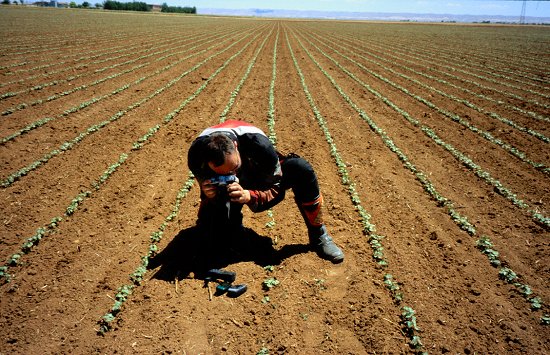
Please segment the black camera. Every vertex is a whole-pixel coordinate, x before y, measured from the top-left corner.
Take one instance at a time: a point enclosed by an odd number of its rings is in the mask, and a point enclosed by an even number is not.
[[[217,191],[217,196],[222,200],[227,200],[228,198],[227,185],[228,185],[234,182],[238,182],[238,178],[234,175],[220,175],[213,177],[210,179],[210,183],[216,187]]]
[[[210,183],[217,186],[218,187],[224,187],[234,182],[238,182],[237,176],[233,175],[219,175],[210,179]]]

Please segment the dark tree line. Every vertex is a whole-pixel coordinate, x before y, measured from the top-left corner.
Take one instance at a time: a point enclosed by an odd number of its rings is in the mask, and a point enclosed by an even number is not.
[[[161,12],[174,13],[185,13],[196,14],[196,7],[185,7],[173,6],[169,6],[165,3],[163,3],[161,8]]]
[[[126,3],[110,0],[108,0],[103,3],[103,8],[107,10],[115,10],[138,11],[151,11],[151,6],[146,4],[145,2],[132,2]]]
[[[106,0],[103,4],[103,8],[107,10],[115,10],[138,11],[152,11],[152,6],[147,4],[144,2],[130,2],[126,3],[112,0]],[[169,6],[164,2],[161,7],[161,12],[172,13],[185,13],[196,14],[196,7],[189,7]]]

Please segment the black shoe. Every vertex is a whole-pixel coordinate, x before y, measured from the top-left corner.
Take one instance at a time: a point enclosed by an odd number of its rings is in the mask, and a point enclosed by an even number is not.
[[[334,263],[341,263],[344,259],[344,254],[340,248],[335,244],[333,240],[330,236],[325,226],[323,226],[314,229],[310,229],[309,234],[310,240],[310,244],[321,258],[328,260]]]

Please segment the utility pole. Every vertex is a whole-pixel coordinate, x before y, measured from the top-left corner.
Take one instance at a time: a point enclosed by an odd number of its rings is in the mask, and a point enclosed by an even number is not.
[[[519,21],[521,25],[525,24],[525,20],[526,6],[526,0],[523,0],[523,2],[520,16],[520,20]]]

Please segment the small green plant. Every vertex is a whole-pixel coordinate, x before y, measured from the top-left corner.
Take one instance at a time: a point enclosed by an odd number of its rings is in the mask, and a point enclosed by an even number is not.
[[[321,290],[325,290],[328,288],[325,285],[325,280],[323,279],[319,279],[315,278],[314,280],[317,287]]]
[[[483,254],[487,255],[488,258],[491,264],[492,265],[496,267],[501,265],[501,263],[499,259],[499,252],[493,249],[493,245],[490,240],[487,236],[481,236],[479,240],[475,243],[479,250],[480,249]]]
[[[534,298],[530,298],[529,301],[531,304],[531,308],[534,310],[538,310],[542,308],[542,302],[540,298],[538,297],[532,297]]]
[[[280,284],[280,281],[275,278],[268,278],[263,281],[263,285],[264,289],[268,290]]]
[[[517,275],[515,272],[508,268],[501,268],[499,272],[499,277],[504,280],[510,283],[517,279]]]
[[[11,276],[8,272],[8,270],[7,266],[0,266],[0,280],[2,280],[2,282],[0,284],[7,283],[11,281]]]
[[[399,304],[402,300],[403,302],[403,294],[400,290],[400,288],[396,281],[395,283],[391,274],[387,274],[385,275],[384,276],[384,283],[389,290],[393,297],[396,303]]]
[[[417,326],[415,312],[411,307],[405,306],[402,307],[401,322],[404,326],[403,328],[404,332],[408,335],[410,339],[409,343],[413,349],[419,352],[422,352],[423,346],[421,339],[417,334],[421,329]]]
[[[420,337],[415,335],[416,336],[413,336],[410,342],[410,344],[414,349],[418,349],[422,348],[423,345],[421,341]]]
[[[417,325],[416,320],[415,312],[411,307],[405,306],[402,309],[402,315],[401,315],[403,323],[404,324],[407,331],[412,333],[412,332],[420,330]]]

